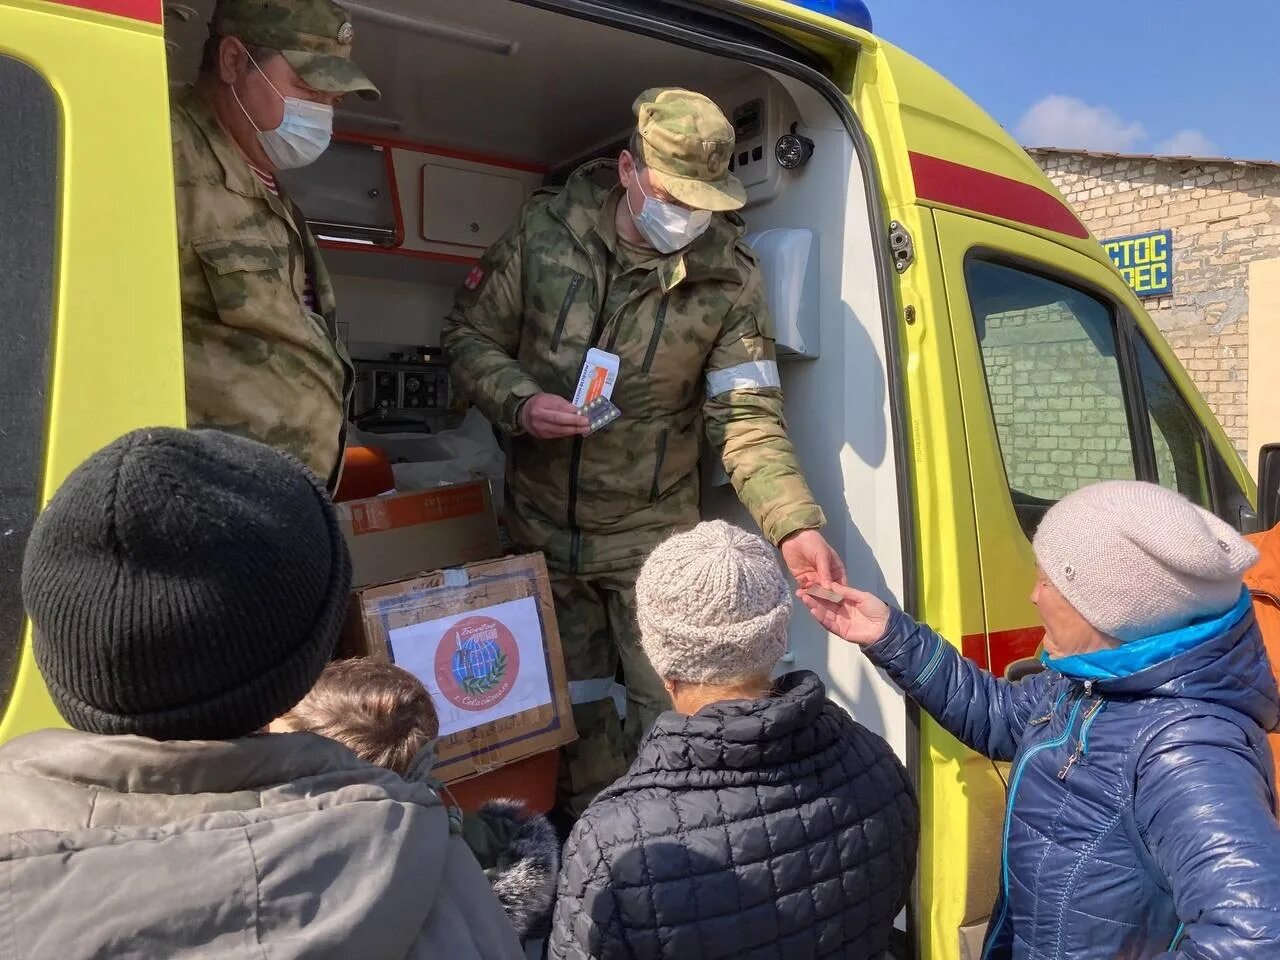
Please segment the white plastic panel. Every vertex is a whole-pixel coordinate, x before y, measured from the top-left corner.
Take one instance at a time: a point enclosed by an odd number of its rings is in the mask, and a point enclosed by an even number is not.
[[[750,187],[764,183],[768,180],[775,161],[772,148],[776,135],[772,129],[774,119],[772,106],[773,92],[771,85],[764,85],[760,90],[750,90],[738,96],[745,98],[729,104],[727,113],[735,127],[736,145],[731,168],[745,186]]]
[[[721,88],[710,92],[714,99],[734,125],[737,139],[731,169],[747,189],[749,205],[757,205],[777,196],[786,179],[786,173],[777,162],[774,151],[778,138],[788,131],[792,123],[800,119],[789,97],[766,73],[758,73],[749,80],[727,89]]]
[[[428,242],[472,247],[484,249],[497,240],[517,216],[525,197],[524,184],[516,177],[427,163],[422,167],[422,238]]]
[[[816,235],[813,230],[802,228],[773,228],[747,235],[744,240],[757,256],[762,275],[766,300],[774,323],[778,360],[805,358],[812,359],[819,355],[818,296],[818,258],[816,252]]]

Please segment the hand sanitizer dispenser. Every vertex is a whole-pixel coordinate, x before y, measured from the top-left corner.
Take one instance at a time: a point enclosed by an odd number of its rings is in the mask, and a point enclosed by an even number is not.
[[[814,231],[803,228],[773,228],[750,234],[743,239],[757,256],[766,300],[774,322],[778,361],[818,358],[819,342],[817,307],[817,239]],[[703,461],[703,483],[709,487],[722,487],[730,482],[717,458],[708,455]]]
[[[759,261],[766,301],[774,321],[778,360],[817,358],[819,354],[819,333],[817,311],[817,239],[814,231],[804,228],[771,228],[748,235],[744,239]]]

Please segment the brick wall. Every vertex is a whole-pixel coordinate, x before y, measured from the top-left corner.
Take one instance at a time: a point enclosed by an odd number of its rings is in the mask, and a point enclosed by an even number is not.
[[[1103,479],[1131,479],[1135,476],[1126,414],[1116,361],[1100,352],[1066,304],[1054,305],[987,315],[981,334],[982,353],[1001,450],[1011,488],[1034,497],[1055,500],[1087,483]]]
[[[1097,238],[1106,239],[1168,228],[1174,231],[1174,294],[1146,300],[1144,304],[1199,387],[1238,450],[1245,454],[1248,428],[1247,385],[1249,329],[1248,263],[1280,256],[1280,168],[1256,164],[1194,163],[1184,160],[1112,157],[1033,150],[1032,154]]]

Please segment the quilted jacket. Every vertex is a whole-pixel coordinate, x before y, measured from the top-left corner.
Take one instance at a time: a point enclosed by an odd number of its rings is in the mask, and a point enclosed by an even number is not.
[[[1273,817],[1275,790],[1265,731],[1276,722],[1280,698],[1245,594],[1232,610],[1210,621],[1097,653],[1049,661],[1050,670],[1015,683],[999,680],[962,656],[936,633],[897,612],[885,637],[865,651],[935,719],[968,746],[993,759],[1013,760],[1005,819],[1001,885],[982,956],[986,960],[1148,960],[1273,960],[1280,957],[1280,830]]]
[[[905,902],[916,859],[918,809],[906,772],[887,744],[828,700],[818,676],[801,670],[778,679],[771,698],[720,702],[687,717],[670,711],[658,717],[628,774],[601,794],[576,825],[566,846],[549,950],[551,960],[626,960],[739,958],[743,960],[836,958],[879,959],[888,948],[894,919]]]

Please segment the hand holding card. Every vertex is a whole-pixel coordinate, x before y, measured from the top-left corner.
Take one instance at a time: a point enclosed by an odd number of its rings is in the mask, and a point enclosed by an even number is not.
[[[892,609],[872,594],[837,584],[828,586],[814,585],[797,591],[801,600],[818,622],[830,632],[860,646],[865,646],[883,639],[892,618]]]
[[[807,595],[834,603],[840,603],[845,599],[842,595],[819,585],[814,585],[803,590]]]

